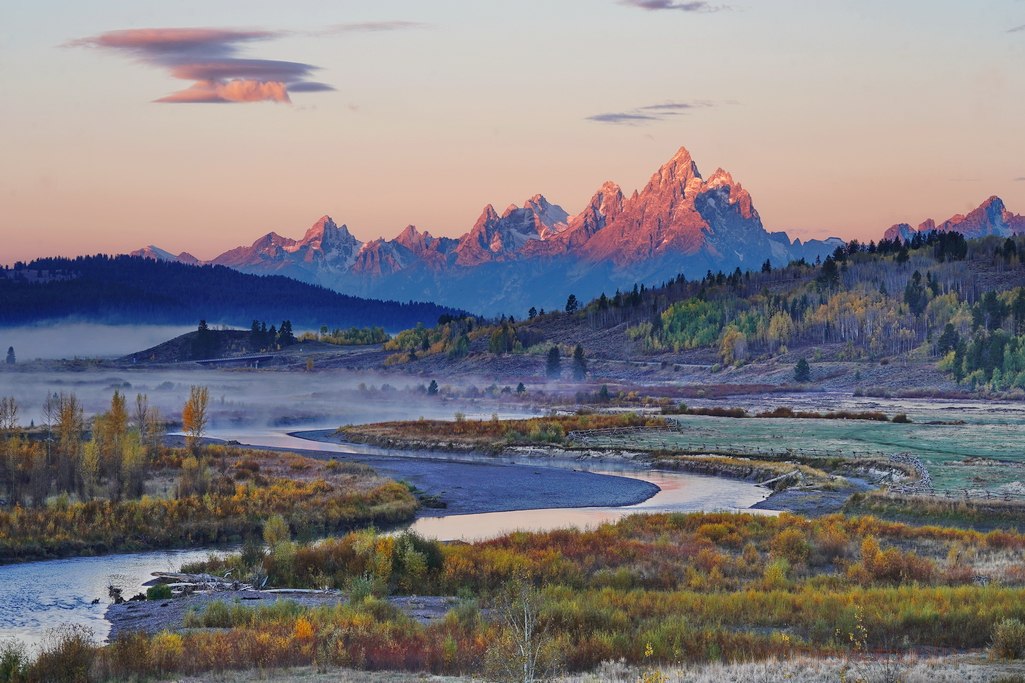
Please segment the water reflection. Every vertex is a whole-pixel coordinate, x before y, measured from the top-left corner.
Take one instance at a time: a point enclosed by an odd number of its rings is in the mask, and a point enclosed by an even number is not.
[[[644,502],[636,505],[619,507],[558,508],[420,518],[410,525],[410,529],[428,538],[451,541],[458,540],[470,542],[490,539],[516,531],[544,531],[562,528],[592,528],[605,523],[614,522],[628,515],[673,512],[719,511],[724,510],[776,514],[772,511],[747,509],[769,496],[769,491],[752,483],[683,473],[652,471],[636,471],[625,473],[620,471],[614,474],[643,480],[657,485],[661,490]]]
[[[0,640],[12,638],[33,646],[38,645],[48,629],[64,624],[75,624],[90,627],[99,642],[106,638],[110,626],[103,616],[108,604],[108,587],[112,585],[121,589],[126,599],[143,590],[143,583],[151,578],[153,571],[177,571],[182,564],[206,558],[212,553],[204,550],[181,550],[122,554],[33,562],[0,567]]]

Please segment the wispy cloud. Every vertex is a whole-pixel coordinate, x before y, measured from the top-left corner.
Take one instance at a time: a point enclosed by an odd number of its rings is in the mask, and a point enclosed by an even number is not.
[[[659,120],[659,117],[642,114],[625,112],[610,112],[594,115],[587,117],[587,120],[600,123],[623,124],[630,124],[635,125],[641,123],[645,123]]]
[[[714,106],[710,101],[699,100],[691,102],[666,102],[644,106],[639,108],[640,111],[647,111],[656,112],[664,116],[682,113],[696,109]]]
[[[72,41],[66,46],[102,49],[127,55],[144,64],[166,70],[172,77],[192,82],[191,86],[155,100],[165,103],[291,102],[290,93],[309,93],[335,90],[331,85],[310,79],[320,67],[300,62],[240,57],[241,47],[254,43],[269,41],[292,35],[324,36],[347,33],[394,31],[426,27],[420,23],[403,21],[380,21],[340,24],[314,31],[253,30],[204,28],[160,28],[117,30]]]
[[[1020,176],[1022,177],[1017,177],[1013,179],[1013,182],[1025,182],[1025,176]]]
[[[661,121],[686,114],[693,110],[715,106],[713,102],[701,100],[688,102],[670,101],[637,107],[628,111],[602,113],[586,117],[586,120],[594,122],[623,125],[644,125]]]
[[[1021,24],[1023,25],[1016,26],[1011,28],[1007,30],[1008,33],[1012,33],[1021,32],[1025,31],[1025,24]]]
[[[726,8],[725,6],[713,5],[705,1],[685,1],[663,0],[619,0],[619,3],[625,5],[647,10],[671,10],[687,12],[712,12],[719,11]]]
[[[337,24],[316,33],[325,34],[333,34],[363,32],[383,32],[431,28],[429,24],[418,22],[397,20],[395,21],[386,21],[356,22]]]

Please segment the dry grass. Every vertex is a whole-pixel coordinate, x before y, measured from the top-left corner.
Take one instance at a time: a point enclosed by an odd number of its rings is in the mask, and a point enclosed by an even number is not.
[[[179,683],[244,683],[250,681],[263,681],[267,683],[444,683],[460,683],[472,679],[437,676],[428,674],[416,674],[396,672],[376,672],[341,669],[332,669],[321,671],[311,667],[302,667],[293,669],[264,671],[255,670],[163,679],[165,681]]]
[[[792,683],[834,683],[840,680],[845,667],[850,667],[847,679],[875,683],[897,680],[906,683],[961,683],[967,681],[975,683],[1025,681],[1025,663],[993,663],[975,658],[951,657],[850,665],[839,659],[822,659],[800,658],[794,660],[736,664],[713,664],[681,668],[662,669],[666,683],[771,683],[777,681]],[[472,683],[483,679],[467,677],[450,677],[392,672],[375,672],[332,669],[321,671],[306,667],[285,670],[232,672],[194,677],[167,679],[182,683],[238,683],[255,680],[270,683],[419,683]],[[635,683],[642,679],[642,670],[619,662],[609,662],[593,672],[557,678],[557,683]]]
[[[664,683],[769,683],[779,681],[790,683],[833,683],[844,680],[868,683],[951,683],[1001,681],[1025,681],[1025,663],[1001,664],[966,658],[904,659],[850,663],[840,659],[815,659],[802,657],[792,660],[770,661],[751,663],[729,664],[718,663],[682,668],[661,669]],[[618,662],[604,663],[596,672],[570,676],[559,679],[559,683],[635,683],[641,680],[642,670]]]

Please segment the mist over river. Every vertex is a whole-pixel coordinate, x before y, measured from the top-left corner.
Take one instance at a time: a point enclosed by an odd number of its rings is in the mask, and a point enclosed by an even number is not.
[[[412,528],[423,535],[443,540],[488,538],[513,530],[592,526],[633,513],[747,508],[765,498],[768,492],[754,484],[680,473],[656,473],[612,464],[463,454],[394,452],[365,446],[310,441],[291,435],[294,430],[331,430],[343,424],[425,417],[450,418],[459,409],[470,418],[491,416],[494,404],[449,404],[420,392],[421,378],[372,375],[345,371],[293,372],[183,368],[50,370],[0,370],[0,396],[14,396],[21,406],[21,422],[41,422],[43,401],[49,392],[73,392],[82,400],[87,416],[105,410],[115,389],[123,390],[130,402],[141,392],[167,417],[176,418],[192,384],[209,387],[211,399],[210,437],[259,446],[319,452],[318,457],[335,457],[368,463],[385,476],[402,479],[452,502],[447,510],[424,510]],[[127,597],[138,592],[153,571],[168,571],[222,549],[200,549],[74,558],[0,566],[0,639],[13,638],[34,646],[55,626],[72,622],[90,627],[99,641],[106,637],[110,624],[104,619],[109,584],[121,588]],[[517,415],[502,409],[501,418]]]

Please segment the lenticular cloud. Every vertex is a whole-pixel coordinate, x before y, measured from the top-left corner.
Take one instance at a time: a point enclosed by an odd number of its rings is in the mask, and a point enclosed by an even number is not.
[[[143,63],[165,69],[175,78],[194,82],[191,86],[156,100],[165,103],[229,103],[271,101],[290,103],[289,90],[293,86],[296,92],[315,92],[333,90],[330,85],[309,80],[309,76],[319,67],[297,62],[237,57],[240,44],[274,39],[281,36],[282,32],[199,28],[165,28],[161,29],[137,29],[113,31],[75,41],[71,45],[115,50],[128,54]]]

